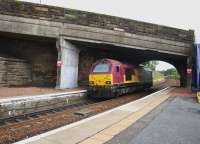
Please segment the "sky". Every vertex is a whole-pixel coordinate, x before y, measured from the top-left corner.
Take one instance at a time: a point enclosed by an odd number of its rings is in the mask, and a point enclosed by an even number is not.
[[[170,68],[174,68],[174,66],[168,63],[161,61],[158,62],[160,63],[156,66],[156,70],[159,71],[166,70]]]
[[[151,23],[163,25],[189,30],[190,29],[195,30],[196,42],[200,43],[200,21],[199,10],[200,0],[22,0],[25,1],[34,2],[39,3],[57,6],[68,8],[81,10],[99,13],[127,18]],[[162,62],[158,65],[161,69],[172,68],[168,64]]]

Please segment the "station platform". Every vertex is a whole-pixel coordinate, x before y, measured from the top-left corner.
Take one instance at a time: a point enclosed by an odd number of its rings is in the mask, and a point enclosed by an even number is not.
[[[17,97],[23,97],[32,96],[48,94],[53,93],[58,93],[71,92],[85,90],[85,88],[83,87],[76,88],[70,89],[58,89],[46,87],[34,87],[29,86],[25,87],[1,87],[0,90],[0,99],[12,98]]]
[[[157,92],[135,101],[119,107],[113,109],[99,114],[88,118],[54,130],[45,133],[16,143],[17,144],[74,144],[78,143],[83,144],[100,144],[105,143],[112,139],[119,134],[128,128],[133,124],[139,120],[145,115],[147,114],[162,103],[169,99],[174,88],[167,88]]]
[[[167,88],[157,92],[135,101],[86,119],[80,121],[48,132],[16,143],[17,144],[86,144],[101,144],[105,143],[110,144],[179,144],[188,144],[190,143],[195,144],[199,144],[200,122],[200,107],[196,100],[195,94],[191,93],[189,90],[180,88]]]
[[[86,98],[87,94],[87,90],[83,88],[70,89],[58,90],[60,89],[51,88],[31,87],[2,87],[4,88],[0,88],[0,108],[1,106],[0,114],[0,118],[6,118],[11,116],[15,116],[24,114],[34,112],[50,109],[51,108],[60,107],[64,105],[71,104],[75,103],[82,100]]]

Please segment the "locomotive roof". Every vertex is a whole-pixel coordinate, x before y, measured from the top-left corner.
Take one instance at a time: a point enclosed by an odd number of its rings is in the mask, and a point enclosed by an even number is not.
[[[102,59],[105,60],[113,64],[122,64],[122,62],[112,59]]]
[[[103,59],[102,59],[96,62],[99,63],[104,62],[108,62],[114,65],[124,65],[126,67],[134,67],[134,65],[121,62],[117,60],[105,58]]]

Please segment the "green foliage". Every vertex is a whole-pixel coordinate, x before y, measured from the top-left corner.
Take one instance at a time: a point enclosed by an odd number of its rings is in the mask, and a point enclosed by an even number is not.
[[[18,0],[14,0],[16,8],[17,7],[20,11],[23,7],[23,2]]]
[[[176,69],[174,68],[170,68],[172,69],[169,69],[161,71],[159,72],[161,73],[166,77],[174,78],[175,79],[179,79],[180,77],[180,76]]]
[[[20,4],[18,5],[22,4],[22,2],[18,0],[14,0],[15,4]]]
[[[72,9],[69,10],[65,10],[65,19],[72,19],[70,20],[77,19],[79,16],[79,12],[75,10],[70,10]]]
[[[164,75],[161,73],[157,71],[153,71],[153,81],[165,80],[164,79]]]
[[[156,69],[156,65],[160,64],[157,62],[159,61],[148,61],[150,62],[146,62],[140,65],[141,67],[145,68],[149,68],[153,71],[157,70]]]

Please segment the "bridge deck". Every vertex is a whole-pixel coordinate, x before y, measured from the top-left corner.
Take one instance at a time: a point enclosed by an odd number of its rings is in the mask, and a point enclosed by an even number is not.
[[[87,42],[109,44],[117,46],[139,49],[152,50],[167,53],[171,53],[179,55],[190,56],[192,45],[194,41],[194,30],[186,30],[170,27],[144,22],[134,20],[111,16],[69,9],[44,5],[35,4],[31,3],[14,1],[0,0],[0,32],[3,32],[4,34],[13,33],[20,35],[32,36],[49,38],[56,39],[62,35],[65,39]]]
[[[142,35],[147,36],[151,36],[155,37],[183,42],[189,42],[193,41],[193,31],[189,31],[160,25],[144,22],[128,19],[112,16],[94,13],[83,11],[77,10],[58,7],[29,3],[20,1],[15,2],[17,1],[0,0],[0,14],[7,15],[16,16],[41,20],[60,22],[71,24],[86,26],[91,27],[101,28],[111,30],[123,31],[129,33]]]

